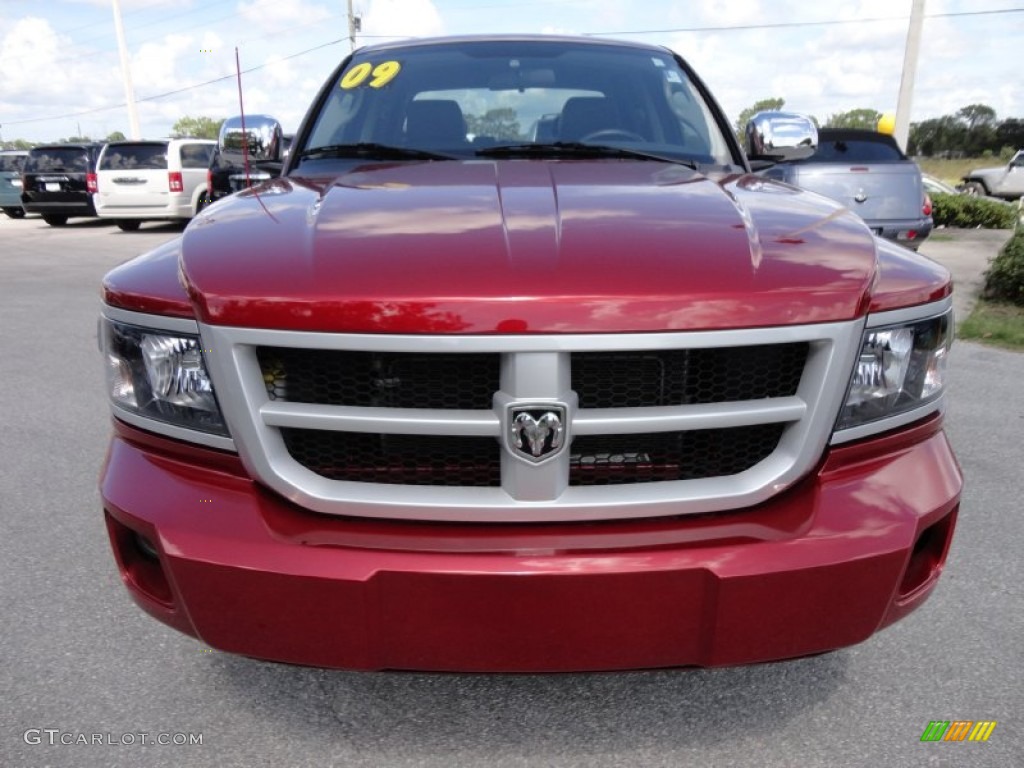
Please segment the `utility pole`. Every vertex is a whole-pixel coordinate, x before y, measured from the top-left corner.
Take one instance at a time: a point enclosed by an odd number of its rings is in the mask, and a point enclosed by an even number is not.
[[[894,137],[899,145],[906,151],[909,134],[910,116],[924,14],[925,0],[912,0],[912,5],[905,49],[905,54],[896,112]]]
[[[130,135],[133,140],[137,140],[141,138],[139,122],[134,96],[130,70],[130,65],[121,16],[120,0],[112,0],[116,36],[118,43],[125,96],[129,116],[130,130]]]
[[[356,43],[356,33],[361,31],[361,18],[354,14],[352,0],[347,0],[348,26],[350,45],[350,51],[354,51]]]

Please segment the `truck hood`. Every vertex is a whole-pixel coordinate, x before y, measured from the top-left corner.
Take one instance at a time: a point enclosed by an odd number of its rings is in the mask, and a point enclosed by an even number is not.
[[[971,177],[976,176],[989,176],[999,174],[1004,174],[1007,169],[1006,165],[1001,166],[978,168],[971,169],[967,174],[962,177],[963,180],[967,180]]]
[[[402,333],[553,333],[715,329],[847,320],[866,312],[876,268],[876,243],[860,219],[830,202],[755,175],[709,178],[682,166],[654,162],[610,160],[587,161],[485,160],[363,165],[334,176],[279,178],[210,206],[186,229],[181,245],[181,276],[199,319],[212,324],[331,332]]]

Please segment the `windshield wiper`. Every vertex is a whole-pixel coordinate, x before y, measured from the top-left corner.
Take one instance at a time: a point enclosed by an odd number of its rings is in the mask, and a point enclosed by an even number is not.
[[[678,158],[621,147],[577,142],[554,142],[550,143],[529,143],[502,145],[477,150],[476,155],[484,157],[533,157],[537,156],[558,157],[584,157],[638,159],[680,164],[697,170],[697,163],[693,160]]]
[[[361,143],[329,145],[318,147],[304,151],[299,155],[299,159],[346,158],[363,158],[393,160],[409,159],[414,160],[455,160],[456,156],[411,148],[394,146],[372,142],[359,142]]]

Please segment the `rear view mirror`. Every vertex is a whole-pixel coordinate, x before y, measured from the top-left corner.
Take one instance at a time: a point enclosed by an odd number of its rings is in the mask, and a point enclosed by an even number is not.
[[[218,145],[222,153],[239,155],[243,154],[243,146],[247,146],[249,159],[254,162],[267,161],[278,161],[282,159],[282,130],[278,121],[267,115],[245,115],[245,129],[243,133],[241,116],[232,117],[225,120],[220,129]]]
[[[774,111],[761,111],[752,116],[746,126],[746,148],[749,157],[754,158],[780,160],[792,160],[808,157],[814,153],[818,144],[817,128],[811,118],[803,114]]]
[[[543,88],[552,87],[557,84],[554,69],[546,68],[520,69],[517,65],[508,71],[492,75],[488,82],[488,88],[493,91],[510,90],[523,90],[529,88]]]

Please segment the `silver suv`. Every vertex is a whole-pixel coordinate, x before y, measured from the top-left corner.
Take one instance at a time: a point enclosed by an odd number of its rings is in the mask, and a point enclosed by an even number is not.
[[[970,171],[962,178],[965,191],[973,195],[998,197],[1009,200],[1015,200],[1024,196],[1024,149],[1016,153],[1006,166],[976,169]]]
[[[121,141],[108,143],[100,154],[97,173],[98,189],[96,211],[101,218],[113,219],[121,230],[137,230],[143,220],[188,220],[196,214],[206,196],[207,170],[216,142],[202,139],[166,139],[155,141]]]

